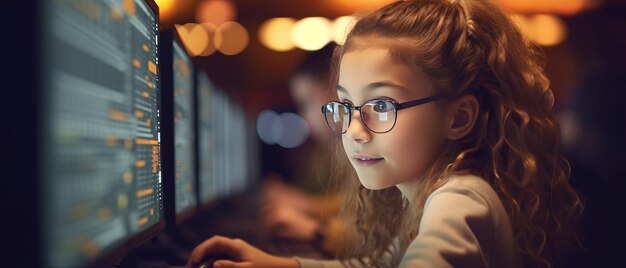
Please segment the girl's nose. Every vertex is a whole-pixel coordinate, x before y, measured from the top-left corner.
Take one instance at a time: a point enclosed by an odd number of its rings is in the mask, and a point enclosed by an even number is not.
[[[367,128],[364,124],[360,116],[360,111],[354,110],[356,111],[352,111],[351,120],[350,124],[348,127],[346,134],[349,138],[358,143],[366,143],[372,140],[372,133]]]

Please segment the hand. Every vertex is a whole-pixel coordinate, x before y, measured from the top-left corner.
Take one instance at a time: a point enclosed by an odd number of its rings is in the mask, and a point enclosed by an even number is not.
[[[264,229],[272,235],[282,238],[304,241],[311,241],[314,239],[316,231],[320,228],[320,221],[297,209],[289,205],[283,204],[277,204],[273,205],[265,206],[261,215]]]
[[[298,261],[294,259],[274,256],[266,253],[252,246],[240,239],[232,239],[220,236],[214,236],[203,242],[194,249],[186,265],[187,268],[192,268],[199,264],[205,257],[210,255],[217,256],[227,256],[230,260],[220,260],[214,262],[214,267],[232,267],[236,268],[253,267],[270,267],[299,268],[300,266]]]

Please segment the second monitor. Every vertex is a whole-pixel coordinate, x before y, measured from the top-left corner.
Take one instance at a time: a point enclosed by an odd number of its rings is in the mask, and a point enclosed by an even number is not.
[[[195,112],[194,101],[195,97],[194,74],[194,69],[192,61],[185,51],[180,39],[174,29],[166,29],[160,32],[160,41],[163,78],[162,82],[163,92],[162,109],[164,121],[163,132],[164,139],[163,154],[163,169],[166,204],[165,208],[166,224],[174,225],[192,216],[196,210],[198,202],[196,194],[196,166]]]

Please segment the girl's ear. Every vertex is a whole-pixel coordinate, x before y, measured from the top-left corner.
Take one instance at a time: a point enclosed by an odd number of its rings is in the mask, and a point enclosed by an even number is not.
[[[451,103],[450,106],[450,123],[446,130],[446,137],[451,140],[458,140],[468,135],[473,128],[475,124],[479,109],[479,103],[475,96],[471,95],[466,95]]]

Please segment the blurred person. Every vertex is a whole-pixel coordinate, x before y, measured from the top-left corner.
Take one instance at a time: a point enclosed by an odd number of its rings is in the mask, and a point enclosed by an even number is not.
[[[626,98],[626,73],[604,73],[599,75],[593,75],[578,87],[571,96],[565,110],[559,113],[559,120],[562,127],[563,144],[571,165],[571,181],[576,190],[582,195],[585,205],[581,223],[581,241],[584,248],[580,251],[574,252],[568,256],[568,267],[608,267],[622,262],[621,258],[626,250],[626,205],[626,181],[623,174],[623,168],[626,161],[626,107],[623,102]]]
[[[279,238],[309,242],[313,242],[328,255],[334,256],[336,251],[341,247],[340,239],[337,239],[341,224],[337,216],[339,209],[339,198],[335,190],[335,186],[330,183],[330,156],[334,137],[327,129],[326,121],[320,113],[320,107],[331,98],[329,87],[329,73],[331,60],[335,45],[329,44],[320,50],[311,52],[298,65],[291,76],[290,83],[290,94],[298,109],[298,113],[305,119],[310,128],[312,141],[304,145],[305,156],[296,167],[296,171],[292,179],[283,178],[276,174],[272,174],[266,178],[263,189],[264,193],[263,208],[261,217],[265,231],[271,235]]]

